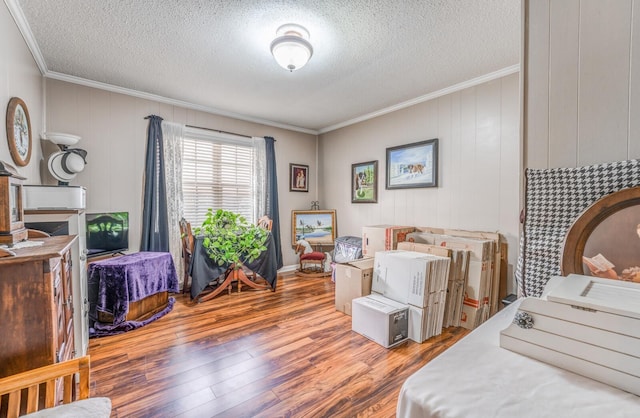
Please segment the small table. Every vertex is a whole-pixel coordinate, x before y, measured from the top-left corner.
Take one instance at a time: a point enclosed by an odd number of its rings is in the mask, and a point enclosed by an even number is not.
[[[118,325],[128,321],[140,321],[165,308],[168,301],[168,292],[175,293],[179,291],[179,285],[176,270],[170,253],[160,252],[139,252],[96,262],[89,265],[88,281],[91,323],[98,322]]]
[[[209,258],[206,249],[203,245],[204,238],[201,236],[195,237],[195,244],[190,266],[189,271],[192,278],[191,293],[192,300],[202,301],[207,299],[212,297],[213,292],[206,295],[206,299],[200,295],[210,282],[224,274],[230,266],[228,265],[219,265]],[[243,262],[247,268],[256,273],[266,280],[273,291],[275,291],[277,282],[277,264],[275,244],[271,233],[269,233],[265,245],[267,248],[259,257],[252,262]],[[222,291],[223,287],[219,285],[218,293]]]

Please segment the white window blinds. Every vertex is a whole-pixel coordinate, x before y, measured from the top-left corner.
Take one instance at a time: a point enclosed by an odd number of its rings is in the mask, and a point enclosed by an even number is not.
[[[183,142],[182,183],[184,202],[184,216],[194,226],[200,226],[209,208],[230,210],[243,215],[250,222],[255,222],[254,215],[255,153],[252,141],[232,138],[227,135],[186,128]]]

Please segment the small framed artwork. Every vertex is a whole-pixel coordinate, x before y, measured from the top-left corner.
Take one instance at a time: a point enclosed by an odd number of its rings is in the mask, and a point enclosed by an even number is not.
[[[309,166],[307,165],[298,164],[290,163],[290,191],[303,192],[308,192],[308,178]]]
[[[389,148],[386,149],[386,189],[420,188],[433,187],[437,187],[438,159],[438,138]]]
[[[352,179],[351,202],[354,203],[377,203],[378,170],[378,160],[367,162],[352,164]]]
[[[292,210],[292,223],[291,227],[292,235],[292,246],[295,246],[297,241],[303,239],[307,241],[312,246],[328,246],[333,244],[337,236],[336,217],[336,210]]]

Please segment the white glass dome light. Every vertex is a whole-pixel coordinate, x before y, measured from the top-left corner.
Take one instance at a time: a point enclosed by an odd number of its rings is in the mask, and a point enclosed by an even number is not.
[[[286,24],[279,27],[276,33],[277,37],[271,42],[271,51],[277,63],[282,67],[292,72],[303,67],[309,60],[313,54],[313,48],[309,41],[309,32],[302,26],[295,24]]]

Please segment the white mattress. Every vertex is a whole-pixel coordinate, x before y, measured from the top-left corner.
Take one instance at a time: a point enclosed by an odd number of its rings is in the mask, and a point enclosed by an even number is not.
[[[640,417],[640,397],[499,347],[499,332],[511,323],[521,299],[502,311],[408,378],[401,388],[397,408],[397,418],[437,417],[441,418],[470,417]]]

